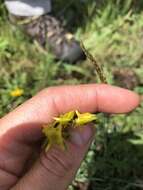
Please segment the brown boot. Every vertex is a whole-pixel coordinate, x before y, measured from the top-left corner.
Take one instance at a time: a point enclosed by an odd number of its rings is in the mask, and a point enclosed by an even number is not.
[[[72,34],[67,32],[61,25],[61,23],[54,17],[48,14],[37,17],[19,17],[12,15],[10,15],[10,21],[17,26],[18,26],[23,29],[25,33],[29,35],[32,39],[36,40],[45,50],[47,46],[48,47],[49,47],[57,59],[64,61],[75,62],[79,60],[81,60],[85,58],[85,56],[80,46],[78,41],[74,38]]]

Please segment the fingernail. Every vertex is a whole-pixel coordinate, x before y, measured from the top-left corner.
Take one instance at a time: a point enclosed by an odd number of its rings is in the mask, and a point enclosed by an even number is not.
[[[92,137],[94,132],[93,131],[92,127],[90,126],[85,126],[80,129],[76,129],[71,132],[71,142],[75,144],[80,146],[88,143],[91,138]]]

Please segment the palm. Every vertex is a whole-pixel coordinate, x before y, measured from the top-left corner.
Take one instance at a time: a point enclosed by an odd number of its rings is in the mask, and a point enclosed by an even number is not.
[[[25,172],[31,164],[32,160],[33,161],[37,155],[34,153],[38,153],[40,149],[40,140],[41,136],[40,127],[35,128],[35,124],[26,124],[22,126],[19,126],[8,131],[7,132],[0,140],[0,176],[2,175],[7,176],[9,181],[10,181],[10,184],[6,188],[7,180],[3,181],[2,184],[0,182],[0,188],[2,185],[3,189],[6,189],[12,187],[17,181],[19,178],[19,176],[23,176]]]
[[[135,108],[139,103],[139,97],[135,94],[129,91],[119,88],[106,85],[96,85],[88,85],[70,86],[50,88],[43,91],[0,120],[0,189],[7,190],[14,186],[16,183],[16,189],[29,189],[33,184],[36,190],[43,190],[47,189],[47,184],[49,185],[49,189],[59,189],[58,183],[60,185],[60,189],[65,189],[74,175],[90,144],[90,142],[85,145],[81,148],[74,146],[70,149],[69,153],[64,153],[59,151],[52,169],[56,170],[64,165],[66,160],[70,161],[73,167],[70,168],[67,179],[61,178],[57,182],[57,188],[55,188],[55,178],[51,177],[53,173],[40,165],[39,159],[32,169],[28,171],[29,166],[31,167],[31,162],[35,156],[35,152],[39,154],[40,146],[40,141],[42,137],[41,128],[43,124],[51,122],[52,118],[60,114],[73,110],[78,110],[81,112],[95,112],[122,113],[128,112]],[[52,158],[46,162],[46,167],[50,165]],[[74,161],[72,156],[75,152],[78,155]],[[58,172],[63,173],[68,171],[63,168],[62,172],[59,169]],[[54,152],[52,156],[48,152],[47,156],[55,157]],[[33,181],[34,175],[37,180],[36,183]]]

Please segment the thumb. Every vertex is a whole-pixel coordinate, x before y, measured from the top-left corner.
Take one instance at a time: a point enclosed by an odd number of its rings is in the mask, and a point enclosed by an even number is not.
[[[73,179],[84,157],[84,156],[88,149],[92,141],[94,134],[94,129],[89,126],[85,126],[82,130],[78,129],[75,129],[75,130],[71,132],[71,137],[70,141],[67,142],[67,150],[63,152],[60,148],[56,147],[52,148],[47,152],[43,152],[33,167],[19,182],[13,189],[14,190],[32,190],[30,189],[39,190],[65,190],[71,182]]]

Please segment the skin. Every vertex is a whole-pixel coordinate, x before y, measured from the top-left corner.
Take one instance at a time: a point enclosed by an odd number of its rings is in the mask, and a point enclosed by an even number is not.
[[[89,85],[67,86],[56,87],[52,87],[43,90],[35,96],[4,117],[0,121],[0,189],[7,190],[32,190],[30,189],[39,190],[65,190],[72,180],[92,141],[94,136],[94,132],[91,126],[87,126],[81,131],[76,130],[71,132],[72,136],[70,140],[67,142],[68,150],[64,152],[57,147],[51,148],[46,154],[43,150],[42,153],[40,145],[42,136],[41,127],[44,123],[48,123],[52,121],[52,118],[59,115],[72,110],[78,110],[81,112],[88,112],[125,113],[129,112],[136,108],[139,104],[140,100],[138,95],[128,90],[103,84],[100,85],[93,84]]]

